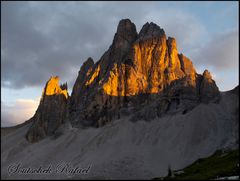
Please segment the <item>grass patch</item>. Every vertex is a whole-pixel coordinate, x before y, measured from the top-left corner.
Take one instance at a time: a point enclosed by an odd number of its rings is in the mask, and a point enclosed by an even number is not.
[[[182,173],[173,177],[168,176],[166,177],[155,178],[153,179],[170,180],[205,180],[214,179],[218,177],[231,176],[236,175],[234,176],[239,176],[239,149],[235,150],[222,152],[224,151],[216,151],[212,156],[205,158],[203,158],[199,159],[189,166],[183,169],[184,173]],[[174,172],[172,173],[176,172],[178,171],[172,171]]]

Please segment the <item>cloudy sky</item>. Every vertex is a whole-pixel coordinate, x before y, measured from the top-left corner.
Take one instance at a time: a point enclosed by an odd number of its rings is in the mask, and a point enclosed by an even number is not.
[[[164,29],[167,35],[177,38],[178,49],[192,60],[199,73],[207,69],[211,72],[221,91],[229,90],[238,85],[239,45],[238,12],[239,14],[238,2],[123,2],[72,2],[1,2],[1,121],[1,126],[11,126],[22,122],[31,117],[34,113],[38,105],[42,90],[49,77],[53,75],[59,75],[62,83],[68,81],[70,92],[81,65],[90,55],[96,62],[108,48],[111,43],[119,21],[124,18],[128,18],[135,23],[138,33],[145,22],[154,22]]]

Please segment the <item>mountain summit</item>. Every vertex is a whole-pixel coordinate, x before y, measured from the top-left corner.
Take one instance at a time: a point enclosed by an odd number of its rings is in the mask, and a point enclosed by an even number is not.
[[[219,98],[219,90],[211,76],[197,74],[195,69],[190,59],[183,55],[178,53],[176,39],[169,37],[167,38],[164,30],[154,23],[146,23],[141,29],[139,34],[137,34],[135,25],[128,19],[122,19],[119,24],[111,46],[95,64],[88,59],[83,65],[76,80],[70,100],[70,120],[73,125],[96,126],[100,126],[113,120],[121,117],[121,110],[127,110],[131,114],[136,114],[140,111],[138,107],[143,104],[142,109],[148,104],[159,101],[155,108],[158,110],[152,115],[161,115],[168,111],[176,103],[178,111],[188,111],[201,102],[217,101]]]

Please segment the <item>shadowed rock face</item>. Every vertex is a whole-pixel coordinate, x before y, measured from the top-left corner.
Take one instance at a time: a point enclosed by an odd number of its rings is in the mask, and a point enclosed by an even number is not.
[[[218,95],[219,97],[219,91],[216,85],[214,80],[213,80],[211,75],[209,71],[207,70],[206,69],[203,73],[202,79],[200,87],[200,97],[201,101],[207,103],[208,101],[213,99],[217,97]]]
[[[205,71],[203,75],[197,74],[195,69],[190,59],[183,55],[178,53],[176,39],[169,37],[167,38],[164,30],[154,23],[146,23],[142,28],[138,35],[135,25],[128,19],[124,19],[120,21],[115,35],[112,44],[95,65],[90,57],[81,68],[77,79],[74,85],[73,91],[70,100],[70,106],[69,113],[71,123],[75,126],[83,125],[88,126],[101,126],[106,123],[122,116],[121,111],[126,109],[128,114],[133,114],[139,119],[146,119],[147,116],[140,115],[152,115],[149,117],[160,116],[168,112],[177,111],[187,112],[201,102],[206,103],[219,100],[219,91],[209,72]]]
[[[59,78],[57,77],[51,77],[44,88],[41,100],[37,110],[34,116],[31,118],[32,124],[26,135],[27,140],[30,142],[36,142],[46,137],[46,136],[54,134],[58,127],[65,121],[67,114],[67,103],[68,97],[67,88],[67,84],[64,84],[59,86],[58,81],[59,83]]]

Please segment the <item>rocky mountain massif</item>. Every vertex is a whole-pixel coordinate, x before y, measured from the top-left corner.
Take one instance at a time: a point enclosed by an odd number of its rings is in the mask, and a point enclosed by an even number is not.
[[[59,85],[59,77],[51,77],[45,86],[39,106],[34,116],[24,124],[10,130],[6,130],[6,134],[1,138],[1,154],[2,178],[21,179],[85,179],[148,179],[166,175],[169,165],[175,170],[183,168],[200,158],[209,156],[219,149],[234,149],[238,147],[239,121],[239,87],[227,92],[219,92],[218,88],[209,71],[205,70],[202,74],[198,74],[190,59],[178,52],[176,40],[166,36],[164,30],[154,23],[146,23],[138,34],[134,25],[128,18],[120,21],[111,46],[95,64],[91,57],[85,60],[79,72],[70,97],[67,91],[67,84]],[[86,175],[80,174],[61,174],[53,172],[49,174],[16,174],[8,175],[9,165],[19,163],[23,167],[55,166],[60,163],[70,163],[72,167],[86,167],[91,166],[90,172]]]
[[[132,115],[131,121],[136,121],[140,119],[149,120],[165,115],[167,113],[178,113],[180,112],[184,114],[192,109],[200,103],[218,102],[220,98],[218,89],[209,72],[205,70],[202,75],[197,73],[190,59],[184,55],[178,53],[176,39],[166,36],[164,30],[154,23],[146,23],[142,28],[138,35],[135,25],[128,19],[122,19],[119,24],[111,46],[95,64],[91,57],[83,63],[73,88],[71,97],[61,95],[61,90],[58,86],[54,77],[50,79],[46,86],[46,91],[43,95],[43,97],[37,112],[33,119],[33,125],[27,135],[27,139],[32,142],[36,141],[53,132],[65,120],[68,113],[68,119],[74,127],[85,127],[91,126],[98,127],[127,115]],[[52,94],[47,94],[49,90]]]
[[[184,55],[178,53],[176,39],[169,37],[167,38],[164,30],[154,23],[146,23],[138,34],[135,26],[128,18],[120,21],[111,46],[95,64],[91,58],[86,61],[81,68],[77,79],[74,86],[70,101],[70,111],[69,109],[70,120],[73,125],[79,124],[89,126],[101,126],[114,119],[118,119],[123,116],[122,112],[135,115],[133,120],[139,118],[148,119],[152,119],[156,116],[160,116],[169,111],[173,107],[179,111],[186,112],[190,110],[198,104],[202,102],[207,103],[211,101],[218,101],[219,97],[219,91],[209,72],[205,70],[203,75],[197,74],[192,62]],[[145,107],[146,104],[153,104],[154,101],[156,105],[152,106],[153,111],[144,113],[147,117],[142,117],[138,112]]]

